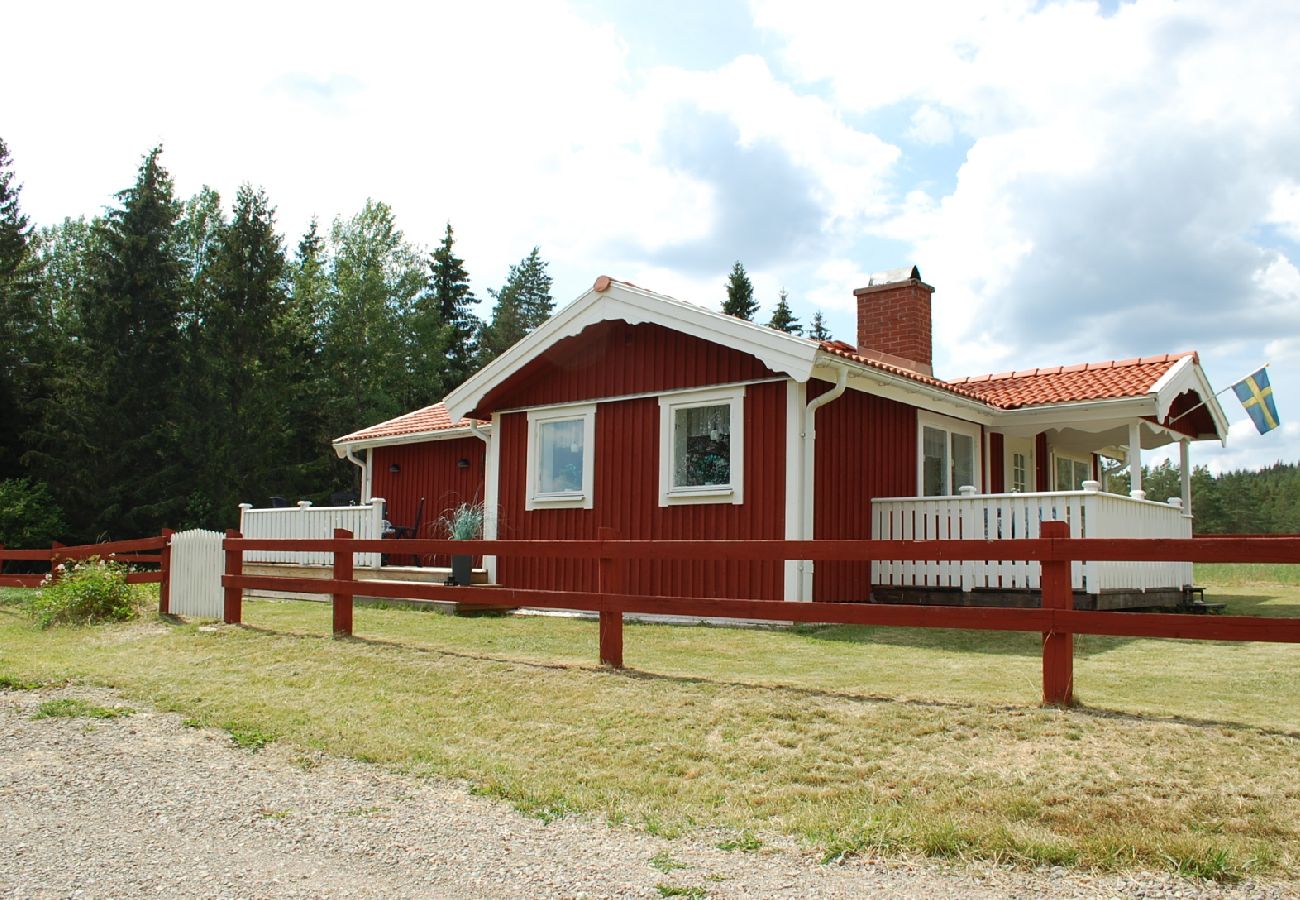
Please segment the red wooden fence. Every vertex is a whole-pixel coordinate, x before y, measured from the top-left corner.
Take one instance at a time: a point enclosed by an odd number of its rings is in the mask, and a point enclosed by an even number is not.
[[[621,668],[624,612],[687,616],[907,627],[975,629],[1040,632],[1043,636],[1043,701],[1050,704],[1069,704],[1073,695],[1073,634],[1242,641],[1300,642],[1300,619],[1079,611],[1073,609],[1069,563],[1081,560],[1300,563],[1300,537],[1223,537],[1180,539],[1071,539],[1065,522],[1044,522],[1040,538],[1015,541],[618,541],[608,529],[596,541],[404,541],[352,540],[346,531],[336,531],[334,539],[292,540],[246,539],[231,531],[226,538],[225,622],[240,622],[243,591],[249,588],[333,594],[335,634],[350,635],[353,595],[452,601],[465,605],[518,606],[596,611],[600,614],[600,662]],[[1010,553],[1017,560],[1038,561],[1042,567],[1042,608],[981,608],[663,597],[622,592],[621,565],[629,559],[695,559],[750,561],[787,559],[858,561],[876,559],[958,560],[1007,559]],[[356,552],[439,554],[463,553],[599,560],[600,583],[596,593],[547,590],[356,581],[350,561]],[[335,553],[334,577],[330,580],[242,575],[242,551],[262,549],[326,551]]]
[[[167,613],[167,576],[170,559],[170,529],[164,529],[160,535],[147,538],[74,546],[65,546],[56,542],[49,549],[31,550],[7,549],[0,544],[0,568],[6,560],[48,563],[51,572],[55,572],[60,563],[97,557],[133,566],[143,565],[158,566],[158,570],[129,572],[125,578],[130,584],[160,583],[160,610]],[[22,574],[0,574],[0,587],[33,588],[40,587],[48,573]]]

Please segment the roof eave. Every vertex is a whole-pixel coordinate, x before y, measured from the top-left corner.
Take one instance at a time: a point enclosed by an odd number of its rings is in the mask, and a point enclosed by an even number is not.
[[[349,439],[345,437],[334,440],[332,445],[339,459],[345,458],[349,449],[354,451],[383,446],[390,446],[472,436],[472,429],[468,426],[456,426],[454,427],[378,437]],[[486,423],[479,426],[479,431],[490,431],[490,424]]]

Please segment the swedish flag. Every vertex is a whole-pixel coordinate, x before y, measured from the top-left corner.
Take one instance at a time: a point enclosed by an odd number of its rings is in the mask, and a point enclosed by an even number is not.
[[[1260,434],[1264,434],[1278,427],[1279,419],[1271,386],[1265,369],[1262,368],[1233,385],[1233,390],[1246,409]]]

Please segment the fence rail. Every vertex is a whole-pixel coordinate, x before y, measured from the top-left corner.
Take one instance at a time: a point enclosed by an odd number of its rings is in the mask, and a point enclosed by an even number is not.
[[[170,561],[170,530],[166,529],[159,535],[153,537],[85,545],[67,546],[55,542],[49,549],[7,549],[0,544],[0,587],[21,588],[39,588],[49,575],[56,572],[60,563],[96,557],[132,566],[147,565],[160,567],[155,571],[130,571],[126,576],[126,581],[131,584],[159,583],[161,602],[165,604],[168,596],[167,573]],[[39,562],[47,564],[50,571],[38,573],[2,573],[3,565],[5,561]]]
[[[426,540],[386,541],[355,540],[343,529],[332,539],[275,542],[226,533],[225,620],[231,624],[241,621],[243,589],[325,592],[332,594],[335,634],[350,635],[354,595],[455,601],[463,605],[520,606],[594,611],[600,614],[600,661],[615,667],[623,666],[623,614],[630,613],[904,627],[977,629],[1036,632],[1043,634],[1043,701],[1060,705],[1073,701],[1073,634],[1300,643],[1300,619],[1079,611],[1073,609],[1071,565],[1084,560],[1111,562],[1252,562],[1300,564],[1300,537],[1128,538],[1072,538],[1067,522],[1043,521],[1038,537],[1017,540],[719,541],[621,541],[605,528],[601,540],[544,542],[498,540],[463,542]],[[912,559],[951,561],[1009,559],[1038,567],[1042,609],[976,608],[665,597],[627,593],[623,589],[623,565],[633,559],[695,559],[753,561],[777,559],[845,560]],[[359,582],[353,577],[352,556],[381,549],[420,554],[463,553],[599,560],[598,592],[530,590],[496,586],[476,587]],[[274,544],[286,550],[331,553],[335,572],[331,580],[242,575],[244,553]]]

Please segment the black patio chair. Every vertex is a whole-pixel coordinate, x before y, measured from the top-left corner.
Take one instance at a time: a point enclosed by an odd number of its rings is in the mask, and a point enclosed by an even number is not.
[[[286,508],[291,505],[286,498],[279,496],[270,496],[270,508]]]
[[[408,526],[393,524],[389,525],[392,531],[391,536],[394,539],[415,538],[419,537],[424,514],[426,500],[422,496],[417,507],[416,517],[413,525]],[[421,566],[420,558],[415,555],[411,555],[412,565]]]

